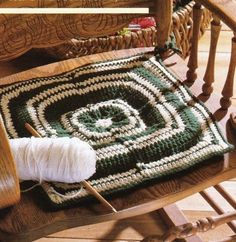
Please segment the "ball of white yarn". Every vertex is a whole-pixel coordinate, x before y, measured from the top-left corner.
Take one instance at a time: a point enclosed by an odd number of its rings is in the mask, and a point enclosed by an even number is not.
[[[71,138],[67,137],[55,138],[36,138],[32,137],[28,138],[11,139],[10,144],[16,164],[19,177],[22,180],[36,180],[40,182],[45,181],[49,181],[71,183],[79,182],[87,179],[95,173],[96,167],[96,156],[95,152],[89,144],[75,137]]]

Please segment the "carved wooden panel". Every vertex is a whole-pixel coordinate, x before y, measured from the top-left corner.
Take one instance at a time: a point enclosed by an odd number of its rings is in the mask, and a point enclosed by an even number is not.
[[[121,15],[117,14],[81,14],[41,15],[25,15],[27,14],[6,15],[0,14],[0,61],[8,60],[16,57],[33,47],[46,47],[56,45],[61,43],[76,36],[87,37],[107,35],[115,32],[129,23],[131,19],[138,16],[134,14],[125,14]],[[76,1],[72,0],[35,0],[8,1],[0,0],[0,7],[102,7],[148,7],[152,11],[154,7],[155,0],[119,0],[115,1],[109,0],[80,0]]]

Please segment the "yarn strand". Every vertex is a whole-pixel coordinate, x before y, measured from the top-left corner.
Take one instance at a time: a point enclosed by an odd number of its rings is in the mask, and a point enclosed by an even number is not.
[[[65,195],[58,192],[54,189],[51,189],[50,191],[55,194],[61,197],[62,198],[68,199],[72,199],[78,197],[81,192],[82,192],[83,188],[83,186],[81,186],[79,190],[79,191],[72,195]],[[39,181],[38,183],[37,183],[26,189],[21,190],[20,189],[21,193],[25,193],[31,191],[37,187],[42,185],[41,184]]]

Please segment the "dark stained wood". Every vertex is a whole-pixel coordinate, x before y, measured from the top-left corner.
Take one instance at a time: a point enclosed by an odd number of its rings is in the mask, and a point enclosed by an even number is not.
[[[224,160],[216,160],[213,162],[203,164],[196,169],[177,177],[172,177],[167,180],[162,180],[156,184],[145,188],[136,190],[128,193],[124,196],[114,197],[107,200],[119,211],[116,213],[108,213],[104,207],[98,203],[89,203],[83,206],[82,205],[69,209],[55,212],[49,211],[45,211],[42,205],[42,201],[37,201],[37,190],[22,194],[22,198],[18,204],[11,208],[1,210],[0,215],[1,218],[0,223],[1,239],[8,241],[24,241],[36,239],[48,234],[68,228],[105,221],[125,218],[149,212],[158,209],[222,181],[234,177],[236,173],[236,150],[224,156]],[[0,79],[1,84],[9,83],[28,79],[33,77],[46,76],[64,72],[79,66],[83,64],[111,58],[125,56],[143,51],[143,49],[135,50],[124,50],[90,56],[64,61],[33,69],[4,78]],[[236,138],[233,133],[227,122],[229,115],[218,110],[219,106],[219,96],[212,94],[210,101],[206,102],[221,124],[224,128],[223,130],[228,139],[232,143],[236,143]],[[187,71],[182,60],[176,56],[167,61],[180,63],[172,68],[181,76]],[[192,87],[197,96],[201,92],[201,82],[196,81]],[[232,107],[229,111],[236,111],[236,107]]]

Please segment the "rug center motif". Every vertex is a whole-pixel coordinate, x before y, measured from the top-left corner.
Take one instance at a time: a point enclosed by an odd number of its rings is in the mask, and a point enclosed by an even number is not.
[[[95,124],[96,127],[99,128],[107,128],[111,126],[113,122],[112,123],[112,118],[109,118],[105,119],[98,119]]]
[[[76,110],[66,113],[61,116],[61,123],[64,129],[72,133],[73,136],[76,136],[88,142],[92,145],[96,145],[109,142],[114,141],[118,138],[124,137],[128,134],[137,134],[145,130],[146,126],[144,122],[140,117],[138,111],[136,110],[126,102],[122,100],[118,99],[114,99],[94,104],[89,104]]]

